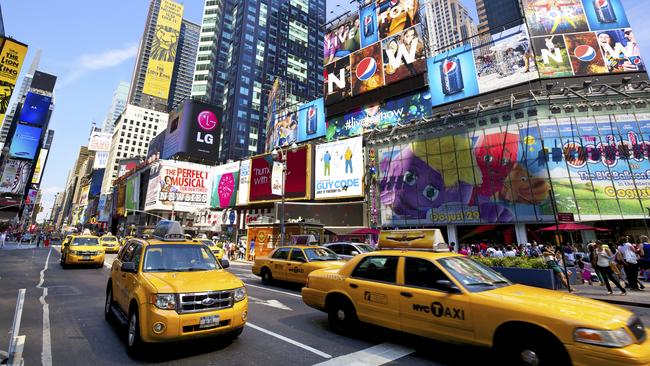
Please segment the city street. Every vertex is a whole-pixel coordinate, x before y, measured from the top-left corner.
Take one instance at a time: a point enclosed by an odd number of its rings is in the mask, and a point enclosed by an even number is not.
[[[21,288],[27,289],[20,333],[26,336],[24,355],[26,365],[48,364],[49,356],[53,365],[108,365],[146,363],[184,365],[220,363],[238,365],[280,364],[311,365],[329,361],[331,365],[351,362],[362,359],[370,360],[370,365],[465,365],[492,359],[494,355],[488,350],[449,345],[364,325],[355,336],[336,335],[329,327],[326,314],[314,310],[303,304],[299,294],[300,286],[279,284],[265,287],[258,278],[251,274],[249,264],[235,262],[229,270],[241,278],[247,285],[250,304],[249,322],[243,334],[233,342],[215,338],[196,341],[151,347],[143,359],[132,360],[125,353],[125,330],[105,322],[102,311],[109,264],[116,255],[107,255],[106,267],[99,269],[82,268],[63,270],[58,263],[60,257],[58,247],[35,249],[6,250],[0,251],[0,289],[7,295],[0,299],[0,350],[5,353],[8,342],[8,332],[14,311],[16,295]],[[650,323],[650,308],[633,308],[643,317],[646,324]],[[47,293],[42,306],[40,299],[45,289]],[[42,290],[38,287],[44,267]],[[49,311],[49,317],[45,316],[44,305]]]

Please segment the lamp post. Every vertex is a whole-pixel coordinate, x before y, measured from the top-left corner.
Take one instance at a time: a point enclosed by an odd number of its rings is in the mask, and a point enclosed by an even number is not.
[[[287,167],[287,158],[288,152],[286,155],[279,147],[275,147],[271,154],[273,162],[282,162],[282,177],[281,204],[280,209],[281,213],[280,224],[280,246],[285,246],[285,190]],[[294,141],[289,148],[289,152],[295,153],[298,148],[297,144]]]

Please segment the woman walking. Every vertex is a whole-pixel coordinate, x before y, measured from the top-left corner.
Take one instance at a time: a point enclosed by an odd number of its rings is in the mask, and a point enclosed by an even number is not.
[[[622,296],[627,295],[626,291],[615,277],[610,266],[610,263],[613,256],[611,252],[608,247],[603,248],[602,243],[598,242],[596,245],[595,253],[597,257],[596,264],[596,271],[600,273],[608,290],[608,294],[613,294],[612,289],[609,281],[611,280],[621,292]]]

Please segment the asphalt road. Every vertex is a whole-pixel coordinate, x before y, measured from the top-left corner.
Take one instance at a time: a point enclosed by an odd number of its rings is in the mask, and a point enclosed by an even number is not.
[[[250,300],[248,325],[238,340],[230,341],[217,338],[151,347],[142,359],[133,360],[125,354],[125,330],[105,321],[102,313],[105,287],[109,272],[108,268],[63,270],[58,263],[60,256],[57,249],[0,250],[0,289],[5,296],[0,298],[0,359],[9,342],[8,331],[11,325],[18,290],[23,287],[27,290],[20,334],[26,336],[24,356],[26,365],[117,365],[140,364],[193,365],[221,364],[226,365],[312,365],[327,361],[331,364],[346,364],[348,355],[383,356],[385,365],[457,365],[498,363],[491,351],[472,347],[464,347],[441,343],[365,325],[353,336],[339,336],[329,328],[326,315],[303,304],[299,294],[300,286],[288,284],[262,285],[259,279],[250,273],[250,265],[234,263],[230,270],[246,283]],[[50,256],[43,284],[48,294],[43,300],[49,310],[49,317],[44,317],[44,307],[39,300],[44,290],[36,287],[48,256]],[[642,315],[646,324],[650,324],[650,309],[632,309]],[[107,264],[116,256],[108,255]]]

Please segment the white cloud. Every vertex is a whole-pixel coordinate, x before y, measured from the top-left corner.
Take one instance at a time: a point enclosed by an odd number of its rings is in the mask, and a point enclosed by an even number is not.
[[[96,71],[114,67],[136,56],[138,48],[137,44],[133,43],[119,49],[111,49],[95,54],[86,54],[82,55],[74,62],[70,66],[70,71],[63,79],[59,87],[61,87],[77,80],[87,74]]]

